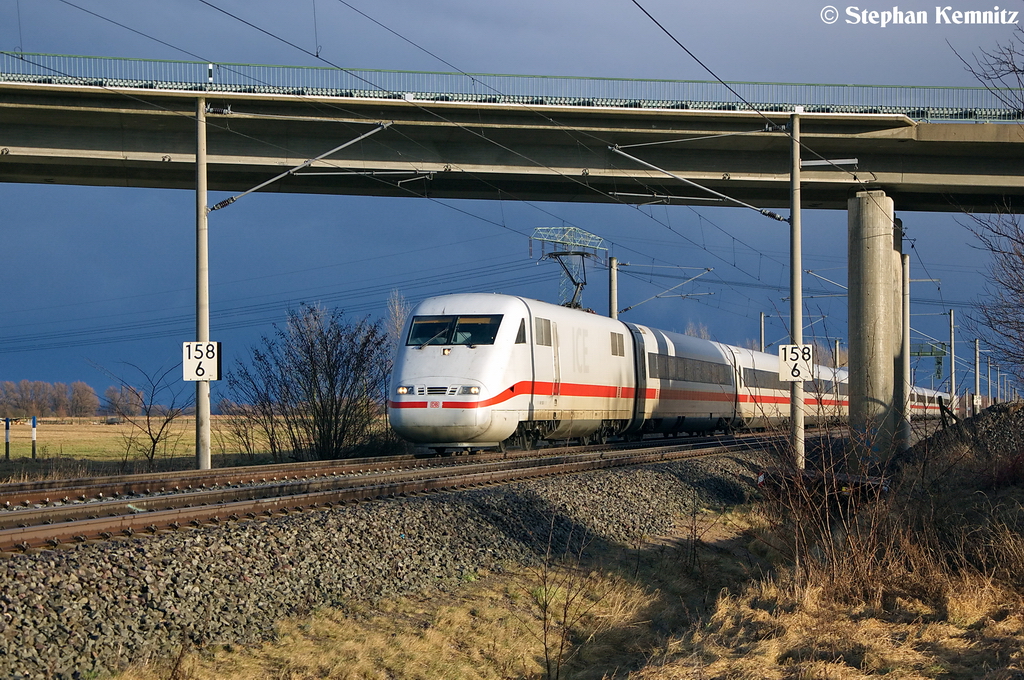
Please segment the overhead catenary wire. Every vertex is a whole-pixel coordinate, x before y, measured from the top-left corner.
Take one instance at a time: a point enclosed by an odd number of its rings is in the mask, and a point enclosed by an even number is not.
[[[664,296],[664,294],[676,289],[699,278],[705,274],[713,270],[708,267],[705,271],[687,279],[663,291],[640,302],[634,304],[618,311],[619,314],[624,313],[656,298]]]
[[[748,107],[766,121],[768,125],[783,132],[792,139],[792,134],[783,127],[777,125],[769,116],[749,102],[701,60],[670,31],[660,22],[637,0],[631,0],[650,20],[680,48],[717,81]],[[812,154],[825,164],[848,174],[865,190],[867,190],[865,183],[853,172],[846,169],[832,160],[826,158],[816,151],[808,146],[801,140],[797,140],[798,147]]]
[[[511,228],[504,224],[492,221],[458,207],[451,204],[445,201],[440,201],[440,200],[427,197],[428,199],[438,203],[452,209],[465,214],[472,217],[488,222],[497,226],[502,227],[519,234],[525,236],[526,234]],[[128,97],[128,98],[137,100],[144,103],[150,104],[150,102],[120,91],[111,90],[113,93]],[[244,134],[238,133],[227,126],[223,126],[221,128],[230,133],[239,134],[244,137],[252,139],[255,141],[260,142],[261,140],[256,139]],[[281,146],[272,143],[262,142],[279,148],[283,150],[288,150]],[[193,116],[179,112],[167,110],[173,113],[177,113],[186,117],[193,117]],[[416,196],[420,196],[420,194],[410,191],[409,194]],[[635,250],[627,247],[627,250]],[[660,221],[655,219],[655,221],[660,223]],[[41,63],[39,66],[43,66]],[[111,89],[109,88],[103,88],[106,89]]]
[[[477,131],[452,121],[432,110],[412,102],[413,104],[430,115],[454,125],[525,160],[532,162],[580,185],[616,200],[617,199],[606,192],[602,192],[591,185],[539,162],[486,136]],[[387,92],[388,90],[334,63],[319,55],[313,54],[301,47],[275,34],[215,5],[207,0],[199,0],[204,4],[261,32],[290,46],[318,59],[331,66],[340,69],[381,90]],[[471,77],[470,75],[400,34],[345,2],[339,1],[405,41],[466,76]],[[541,114],[545,119],[564,127],[546,115]],[[774,215],[769,211],[762,211],[755,209],[767,216]],[[592,138],[607,143],[603,139],[587,134]],[[775,217],[785,222],[783,217]]]
[[[752,275],[752,279],[753,278],[757,279],[757,277],[753,277],[753,274],[751,274],[748,272],[742,270],[741,268],[737,267],[738,270],[743,271],[744,274]],[[656,219],[653,221],[657,221],[657,222],[661,223],[663,222],[659,222],[660,221]],[[443,204],[445,205],[449,205],[450,208],[451,206],[452,205],[447,204]],[[341,4],[346,4],[346,5],[349,3],[343,3]],[[707,251],[707,247],[705,250]],[[644,213],[645,215],[647,214],[645,213]],[[207,4],[209,4],[208,2]],[[537,207],[536,205],[535,207]]]
[[[265,34],[281,41],[311,56],[313,56],[336,68],[343,70],[351,74],[351,72],[333,63],[318,55],[311,53],[303,48],[295,44],[290,41],[281,38],[272,32],[268,31],[257,26],[251,22],[249,22],[227,11],[220,8],[205,0],[200,0],[206,5],[223,13],[232,18],[242,22],[251,27]],[[573,181],[578,183],[583,184],[589,188],[605,195],[609,195],[606,193],[598,190],[588,185],[573,177],[564,175],[564,174],[557,171],[554,172]],[[442,116],[431,110],[426,109],[420,105],[416,105],[420,108],[426,111],[431,115],[435,116],[443,120],[449,120]],[[371,81],[367,80],[356,75],[355,77],[359,78],[370,85],[374,87],[382,90],[386,92],[387,90],[376,84]],[[416,46],[432,56],[436,58],[441,59],[435,55],[429,51],[417,45],[403,36],[403,40],[405,40],[411,44]],[[519,156],[527,160],[533,160],[528,157],[504,146],[499,144],[500,147],[513,153],[515,153]],[[445,63],[445,64],[453,68],[456,68],[446,61],[442,59],[440,60]],[[544,115],[543,117],[548,120],[554,122],[550,117]],[[420,196],[421,194],[411,191],[409,192],[414,195]],[[660,220],[655,219],[650,215],[646,215],[649,217],[660,223]],[[747,272],[742,272],[754,278],[757,278]],[[543,166],[543,164],[532,161],[539,165]],[[460,128],[467,129],[463,126],[459,125]],[[476,131],[470,130],[466,130],[472,133]],[[387,29],[394,33],[398,34],[390,29]],[[461,74],[466,72],[460,70]],[[493,143],[493,140],[486,140]],[[380,22],[376,22],[374,19],[375,23],[381,24]],[[499,190],[499,196],[502,194]],[[593,137],[593,135],[589,135],[587,136]],[[531,202],[527,204],[533,205]],[[435,198],[430,200],[436,200]],[[451,208],[450,204],[445,204],[450,206]],[[533,207],[538,208],[534,205]],[[486,139],[486,137],[483,138]],[[739,270],[742,271],[742,269]]]
[[[333,67],[338,68],[362,80],[372,86],[387,92],[386,88],[380,86],[373,82],[354,74],[350,71],[339,66],[320,56],[319,53],[314,54],[295,44],[278,36],[272,32],[262,28],[235,15],[222,9],[211,3],[204,0],[200,1],[214,9],[259,31],[309,55],[322,61]],[[448,66],[468,77],[473,78],[474,82],[478,82],[471,75],[460,69],[459,69],[449,62],[404,36],[382,23],[346,2],[339,0],[340,3],[345,5],[379,26],[392,33],[406,42]],[[539,111],[526,107],[528,109],[541,116],[547,120],[568,130],[565,126]],[[427,110],[430,114],[438,117],[444,120],[448,120],[432,111]],[[586,135],[599,141],[605,141],[590,134]],[[570,176],[569,179],[582,184],[579,180]],[[527,160],[532,160],[522,154],[516,154]],[[585,186],[601,193],[604,193],[588,185]],[[493,91],[498,92],[496,89],[488,85],[487,87]],[[502,145],[498,145],[507,150],[512,151]],[[564,177],[564,173],[557,173]],[[413,192],[409,192],[415,195],[420,195]],[[418,107],[425,110],[423,106]],[[544,164],[537,163],[539,166]],[[653,219],[653,216],[647,215]],[[531,202],[527,204],[533,205]],[[661,223],[655,219],[654,221]],[[472,130],[466,130],[472,132]],[[535,205],[533,207],[538,208]]]
[[[691,180],[679,176],[669,171],[624,152],[617,145],[607,147],[612,151],[649,168],[655,170],[684,183],[709,193],[721,199],[755,211],[762,215],[778,221],[787,222],[785,218],[769,210],[758,208],[745,202],[709,188]]]
[[[187,312],[178,315],[125,324],[113,324],[70,331],[61,330],[20,336],[16,338],[0,337],[0,354],[95,345],[166,337],[170,330],[186,330],[193,319]],[[272,323],[280,318],[282,310],[299,306],[305,302],[343,305],[345,313],[359,313],[378,308],[382,298],[395,289],[391,282],[375,286],[327,295],[309,295],[288,300],[213,312],[212,316],[220,330],[227,330],[257,326]],[[402,290],[414,291],[442,284],[445,292],[466,292],[479,290],[482,270],[494,275],[514,275],[488,279],[486,285],[496,290],[512,285],[536,284],[555,279],[555,275],[515,274],[530,263],[512,263],[511,267],[500,268],[491,267],[467,271],[457,274],[437,275],[417,282],[401,281]],[[360,303],[344,304],[359,299],[367,300]]]

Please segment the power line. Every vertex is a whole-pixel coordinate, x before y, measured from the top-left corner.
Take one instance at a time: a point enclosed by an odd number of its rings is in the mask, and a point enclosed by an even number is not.
[[[206,0],[199,0],[205,5],[228,16],[233,19],[242,23],[290,46],[333,67],[343,71],[375,88],[385,92],[389,92],[389,90],[338,65],[331,62],[325,58],[320,56],[319,51],[314,53],[261,27],[219,7]],[[479,134],[439,114],[413,102],[417,107],[429,114],[456,126],[472,134],[476,134],[489,142],[494,143],[501,148],[515,154],[524,159],[534,163],[542,167],[546,167],[561,176],[577,183],[621,203],[626,203],[613,196],[597,189],[588,184],[582,182],[573,177],[565,175],[527,156],[486,138]],[[471,78],[475,82],[479,82],[469,74],[451,64],[437,55],[402,35],[347,3],[341,2],[371,21],[427,54],[459,72],[464,75]],[[118,22],[109,19],[89,10],[85,10],[65,0],[60,0],[71,6],[80,9],[98,18],[109,21],[114,24],[148,38],[153,39],[160,43],[183,52],[197,58],[201,58],[200,56],[176,47],[164,41],[126,26]],[[524,107],[548,121],[553,123],[564,129],[571,138],[575,139],[572,134],[573,130],[565,126],[539,111],[533,109],[529,107]],[[530,202],[512,196],[512,197],[540,211],[558,218],[558,216],[551,213]],[[402,187],[411,195],[423,197],[436,202],[440,202],[424,194],[419,194],[406,187]],[[590,138],[605,144],[608,142],[589,133],[584,133]],[[476,178],[495,189],[496,193],[501,196],[502,192],[498,189],[482,178]],[[732,263],[732,266],[752,278],[758,278]],[[492,223],[520,234],[521,235],[527,235],[522,232],[512,229],[503,224],[498,224]],[[421,146],[423,146],[400,131],[396,131],[400,134],[413,143]],[[448,203],[442,202],[441,203],[450,208],[465,212]],[[651,215],[645,215],[657,223],[662,223]],[[333,108],[351,113],[340,107],[329,105]],[[496,89],[487,85],[488,88],[500,94]],[[717,228],[721,230],[721,226],[713,225]],[[378,181],[383,181],[379,178],[373,177]],[[730,264],[728,261],[723,259],[726,264]],[[691,241],[696,247],[697,243]],[[626,250],[634,250],[627,247]],[[392,184],[389,181],[384,183]]]

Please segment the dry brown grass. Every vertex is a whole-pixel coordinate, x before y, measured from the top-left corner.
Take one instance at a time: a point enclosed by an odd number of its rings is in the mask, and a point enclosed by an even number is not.
[[[698,512],[679,518],[676,535],[608,551],[585,561],[568,559],[546,574],[538,569],[486,576],[452,594],[437,593],[365,607],[321,611],[310,617],[282,622],[277,640],[246,649],[217,646],[187,654],[176,675],[167,664],[134,669],[124,680],[152,677],[203,680],[210,678],[551,678],[545,666],[543,594],[554,591],[548,648],[566,632],[570,646],[557,673],[567,680],[783,679],[791,680],[871,678],[965,680],[1009,680],[1024,677],[1024,490],[1013,474],[1020,451],[980,449],[967,439],[947,436],[943,445],[921,450],[889,493],[851,503],[834,499],[818,505],[813,495],[724,512]],[[575,587],[582,606],[566,629],[559,605]]]
[[[764,580],[750,585],[738,596],[722,596],[711,619],[673,641],[670,659],[633,676],[639,680],[672,680],[678,678],[779,678],[862,678],[882,676],[889,678],[1000,679],[1021,677],[1024,672],[1024,617],[1019,606],[1007,607],[997,592],[987,588],[985,583],[963,582],[955,596],[964,618],[940,617],[932,607],[922,602],[898,599],[890,611],[838,604],[817,588],[798,589]]]
[[[140,666],[118,677],[122,680],[169,678],[197,680],[263,677],[296,680],[310,678],[547,678],[545,657],[554,654],[564,629],[568,643],[558,676],[566,680],[596,680],[623,676],[664,655],[672,630],[681,630],[707,612],[720,588],[750,579],[762,565],[746,551],[743,527],[731,522],[736,516],[700,511],[680,525],[679,534],[577,560],[571,553],[535,567],[497,574],[481,574],[479,580],[463,583],[456,593],[435,592],[369,605],[353,603],[342,609],[326,609],[280,623],[276,640],[251,648],[220,644],[186,654],[177,675],[172,672],[173,660]],[[546,619],[541,604],[546,593],[551,595],[551,612]],[[578,604],[565,617],[567,596]],[[545,653],[545,621],[551,634]]]
[[[923,444],[890,481],[889,492],[850,498],[839,495],[827,498],[798,484],[786,487],[752,515],[752,535],[764,554],[771,554],[784,565],[778,578],[749,584],[737,594],[721,596],[711,617],[674,638],[664,664],[653,665],[636,676],[645,680],[684,678],[858,678],[881,676],[897,678],[1024,678],[1024,537],[1023,493],[1003,471],[1021,456],[1011,447],[995,452],[983,442],[950,432],[936,442]],[[1015,408],[997,430],[1017,428]]]
[[[382,602],[374,606],[321,610],[308,617],[289,620],[281,623],[276,641],[247,649],[218,644],[202,652],[187,655],[179,676],[195,680],[269,678],[284,680],[398,678],[425,680],[475,678],[491,680],[514,677],[540,677],[544,662],[540,641],[542,624],[528,590],[532,582],[528,574],[488,576],[464,588],[456,595],[432,595]],[[628,626],[646,599],[636,587],[616,579],[591,578],[588,585],[603,594],[602,602],[578,628],[578,634],[589,637],[604,630]],[[171,676],[167,667],[146,665],[119,676],[123,680]],[[608,651],[604,645],[594,646],[598,656]]]
[[[744,547],[761,545],[742,514],[700,513],[697,525],[682,526],[678,535],[646,544],[639,552],[623,551],[597,569],[584,568],[583,597],[594,605],[570,632],[573,656],[560,673],[567,680],[598,680],[629,677],[635,680],[722,679],[919,678],[1009,680],[1024,672],[1024,610],[1013,594],[980,574],[949,582],[943,608],[919,599],[896,597],[886,609],[837,601],[823,586],[795,586],[788,572],[765,576],[765,566]],[[176,675],[168,663],[141,666],[119,677],[123,680],[158,678],[185,680],[264,678],[291,680],[319,678],[545,678],[543,620],[537,605],[540,569],[484,576],[452,593],[433,593],[400,600],[325,610],[281,623],[277,640],[249,648],[221,644],[187,654]],[[682,568],[693,555],[692,526],[699,535],[693,569]],[[548,578],[558,579],[579,565],[559,566]]]

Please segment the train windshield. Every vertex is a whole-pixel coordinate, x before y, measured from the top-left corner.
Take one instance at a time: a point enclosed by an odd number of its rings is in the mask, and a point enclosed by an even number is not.
[[[460,344],[465,345],[489,345],[494,343],[503,315],[475,315],[469,316],[437,315],[435,316],[414,316],[406,344],[419,346]]]

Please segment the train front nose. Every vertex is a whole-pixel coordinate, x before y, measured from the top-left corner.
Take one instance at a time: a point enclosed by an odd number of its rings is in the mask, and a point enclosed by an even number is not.
[[[482,442],[491,426],[491,408],[464,408],[459,402],[445,401],[444,397],[426,396],[428,397],[416,397],[406,400],[393,400],[389,405],[389,416],[392,428],[402,437],[415,443],[428,444],[449,444]]]

